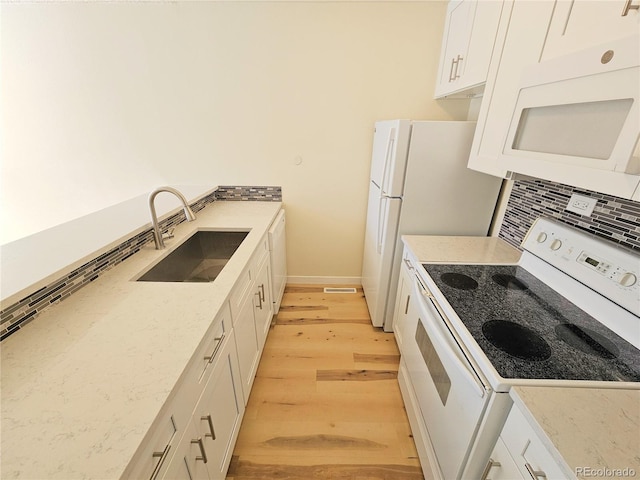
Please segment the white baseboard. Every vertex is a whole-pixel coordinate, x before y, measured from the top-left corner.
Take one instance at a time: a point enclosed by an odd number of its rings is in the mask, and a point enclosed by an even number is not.
[[[329,285],[361,285],[361,277],[336,277],[314,276],[287,276],[287,284],[311,284],[318,285],[316,284]]]

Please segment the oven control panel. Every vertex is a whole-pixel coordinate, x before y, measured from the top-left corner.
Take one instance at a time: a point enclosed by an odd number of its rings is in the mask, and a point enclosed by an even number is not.
[[[599,238],[565,224],[546,218],[540,218],[532,226],[522,244],[523,248],[617,303],[636,315],[640,315],[640,254],[616,244]]]

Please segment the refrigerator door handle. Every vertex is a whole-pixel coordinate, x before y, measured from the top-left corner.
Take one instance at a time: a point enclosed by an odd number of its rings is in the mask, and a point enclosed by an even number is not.
[[[379,197],[378,216],[377,226],[376,245],[376,252],[381,255],[383,242],[384,232],[386,228],[386,215],[384,215],[384,211],[383,204],[386,203],[388,197],[382,195]]]
[[[381,192],[383,196],[387,196],[386,188],[388,184],[388,169],[390,162],[391,155],[395,141],[396,128],[390,128],[389,138],[387,142],[387,147],[386,151],[383,171],[383,175],[381,183]]]

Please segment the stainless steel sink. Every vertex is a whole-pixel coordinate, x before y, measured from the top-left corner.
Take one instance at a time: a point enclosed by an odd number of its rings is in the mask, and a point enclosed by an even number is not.
[[[140,277],[136,281],[165,282],[212,282],[219,274],[228,261],[249,233],[248,231],[197,231],[166,257]]]

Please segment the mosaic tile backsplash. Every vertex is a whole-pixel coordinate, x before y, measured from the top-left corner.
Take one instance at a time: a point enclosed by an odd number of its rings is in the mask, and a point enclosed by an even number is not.
[[[128,239],[124,242],[79,267],[63,277],[49,284],[28,296],[0,311],[0,341],[14,333],[34,319],[37,315],[47,308],[56,303],[64,300],[84,286],[98,278],[100,274],[122,262],[140,250],[145,243],[153,241],[153,233],[151,228]],[[223,200],[228,201],[240,200],[247,201],[282,201],[282,187],[247,187],[226,186],[219,188],[214,192],[190,205],[192,209],[196,213],[215,201]],[[160,227],[163,232],[176,225],[185,221],[184,213],[181,209],[178,213],[160,222]]]
[[[582,230],[640,252],[640,203],[608,195],[542,180],[516,180],[508,202],[504,220],[498,235],[509,243],[519,248],[520,244],[529,228],[535,219],[541,216],[551,217]],[[570,198],[573,193],[596,198],[597,202],[591,217],[587,217],[565,210]]]
[[[215,197],[217,200],[236,201],[282,201],[282,191],[281,187],[267,186],[254,186],[250,187],[244,186],[219,186],[215,193]]]

